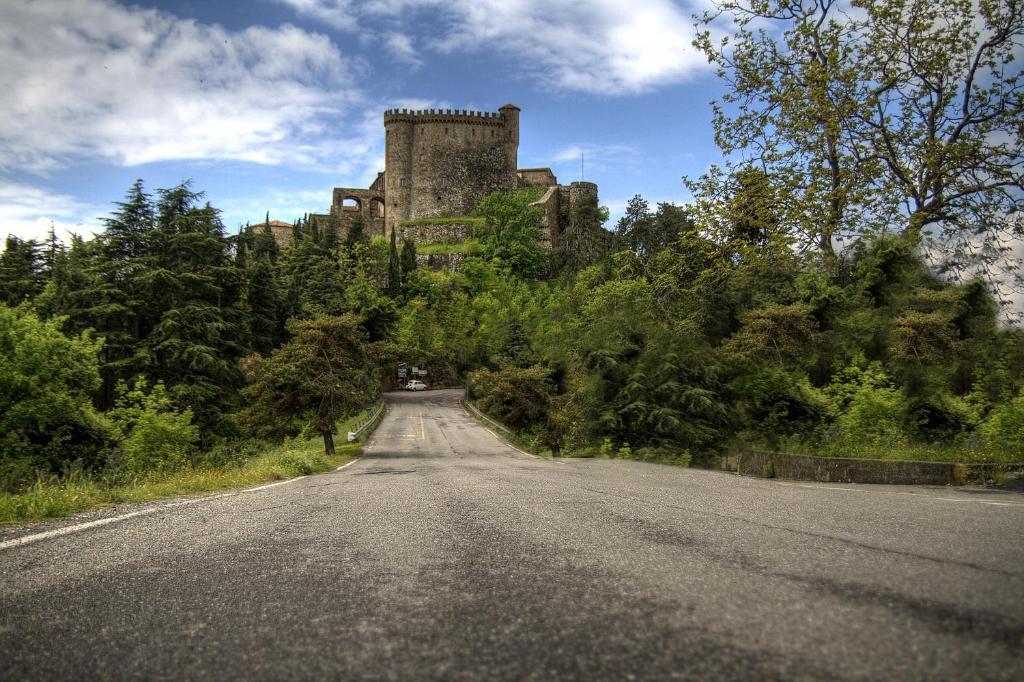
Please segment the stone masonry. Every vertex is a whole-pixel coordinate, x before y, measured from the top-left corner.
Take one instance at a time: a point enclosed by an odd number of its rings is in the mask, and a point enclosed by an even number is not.
[[[432,243],[424,239],[427,234],[436,232],[439,240],[452,240],[454,230],[428,229],[404,230],[405,222],[440,217],[450,218],[469,216],[486,196],[492,192],[534,187],[546,190],[536,204],[543,209],[542,243],[549,248],[557,245],[559,235],[577,222],[576,218],[583,206],[597,207],[597,184],[580,182],[560,186],[550,168],[517,169],[520,108],[506,103],[496,113],[445,109],[408,110],[395,109],[384,111],[385,145],[385,168],[368,188],[334,188],[330,213],[314,215],[318,220],[336,220],[339,235],[346,235],[356,221],[361,221],[367,236],[388,236],[398,227],[400,236],[406,232],[420,243]]]

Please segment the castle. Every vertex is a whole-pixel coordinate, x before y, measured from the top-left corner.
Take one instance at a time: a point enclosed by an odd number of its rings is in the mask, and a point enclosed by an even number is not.
[[[550,248],[558,245],[560,235],[576,224],[586,207],[597,208],[597,184],[583,181],[561,186],[550,168],[518,169],[519,123],[520,108],[508,103],[495,113],[445,109],[408,110],[396,109],[384,111],[385,145],[385,168],[368,188],[334,188],[330,213],[316,216],[319,220],[335,219],[339,235],[347,234],[355,221],[360,220],[367,235],[388,237],[397,230],[397,237],[418,244],[465,240],[472,235],[472,222],[459,223],[456,218],[470,216],[479,203],[492,192],[534,187],[544,191],[535,204],[542,209],[541,241]],[[445,218],[431,225],[430,218]]]

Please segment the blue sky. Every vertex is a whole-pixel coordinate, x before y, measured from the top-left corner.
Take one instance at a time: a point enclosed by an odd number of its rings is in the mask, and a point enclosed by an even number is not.
[[[602,202],[617,218],[629,197],[640,193],[652,202],[688,200],[681,176],[698,175],[719,158],[710,127],[710,102],[720,87],[703,57],[692,49],[693,16],[704,0],[592,0],[256,0],[241,2],[187,0],[122,4],[109,0],[18,0],[5,3],[0,31],[0,203],[0,232],[41,239],[52,221],[60,231],[93,232],[137,176],[152,190],[189,179],[219,208],[229,231],[268,212],[282,221],[327,209],[333,186],[366,186],[383,166],[383,109],[393,107],[438,107],[495,111],[508,101],[522,108],[519,167],[551,166],[563,183],[580,178],[580,152],[586,155],[586,179],[599,183]]]

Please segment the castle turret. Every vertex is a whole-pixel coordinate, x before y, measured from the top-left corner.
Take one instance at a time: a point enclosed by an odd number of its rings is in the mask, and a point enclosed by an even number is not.
[[[385,111],[384,122],[386,139],[385,144],[385,189],[386,203],[385,236],[390,236],[391,231],[398,222],[411,219],[411,198],[413,171],[413,147],[414,131],[411,117],[402,115],[399,110]]]
[[[499,108],[499,112],[504,122],[504,127],[506,135],[505,147],[507,162],[512,169],[518,169],[519,124],[520,109],[513,104],[507,104]]]

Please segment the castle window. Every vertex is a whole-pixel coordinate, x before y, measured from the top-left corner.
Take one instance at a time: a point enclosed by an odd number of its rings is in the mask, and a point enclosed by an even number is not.
[[[448,127],[445,127],[444,130],[444,134],[447,136],[449,134],[449,130]]]
[[[404,177],[401,177],[399,183],[400,187],[409,187],[409,182],[408,178]]]

